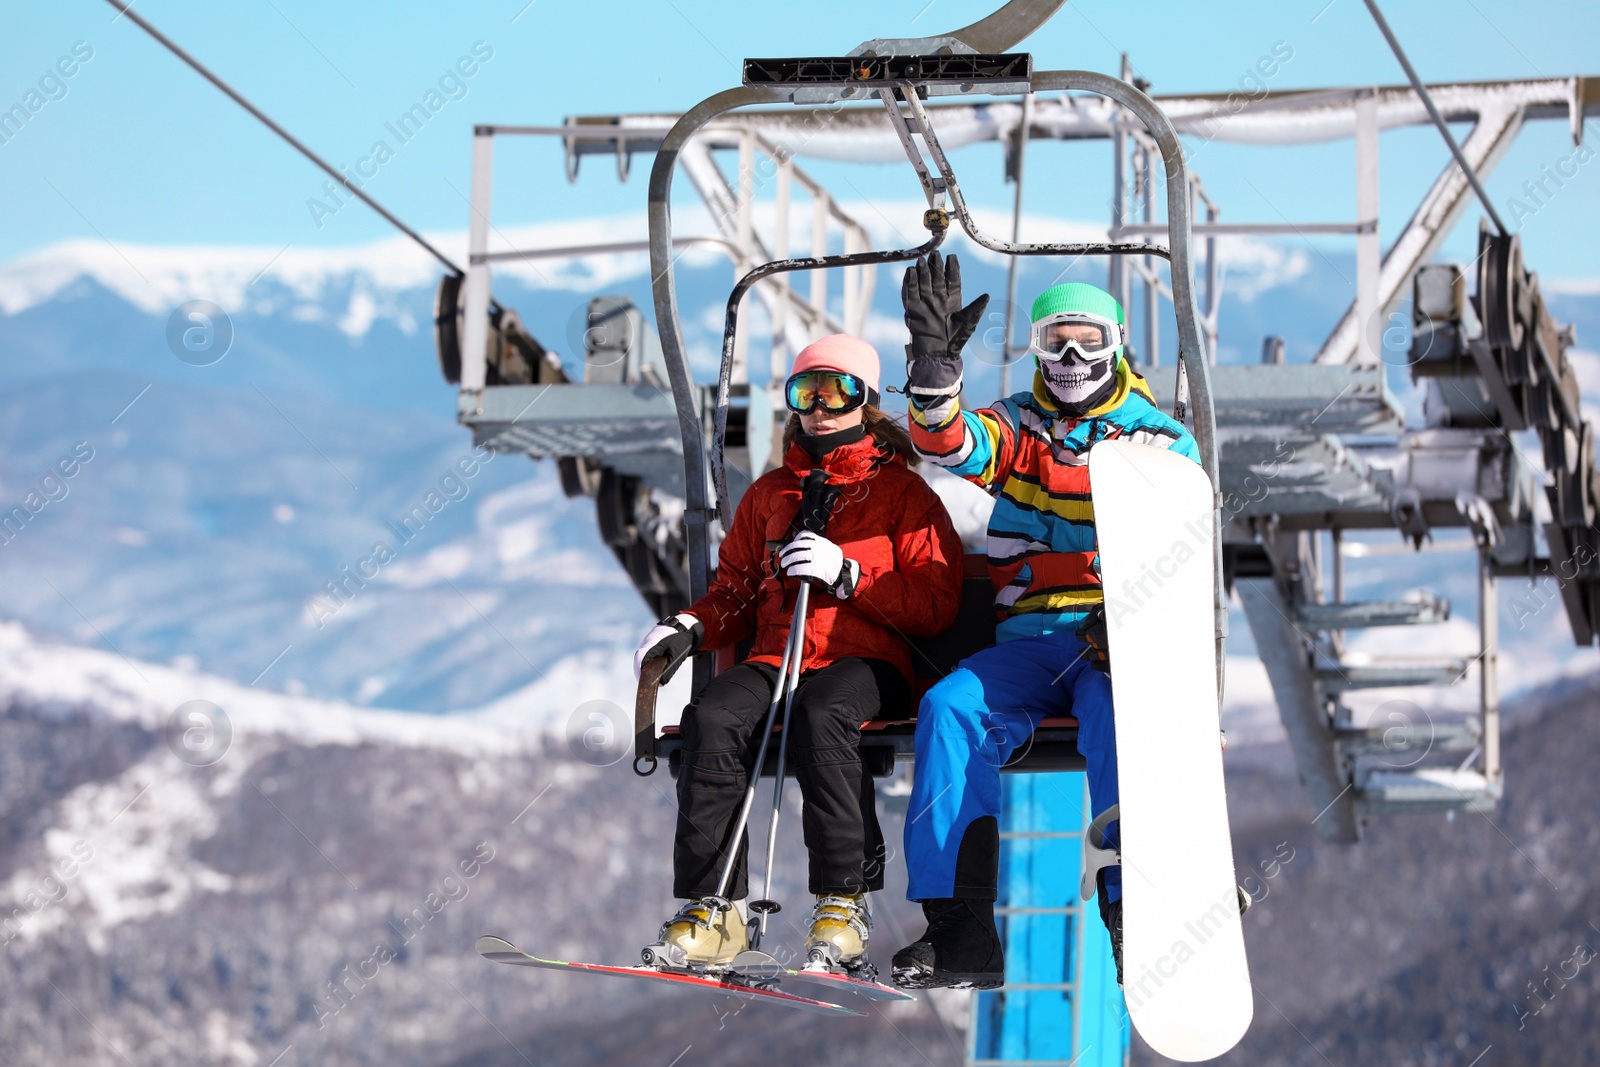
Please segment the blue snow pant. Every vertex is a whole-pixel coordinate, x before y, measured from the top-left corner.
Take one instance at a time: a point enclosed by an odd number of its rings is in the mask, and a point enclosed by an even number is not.
[[[994,900],[997,895],[998,863],[997,824],[1001,809],[1000,769],[1019,748],[1023,748],[1042,719],[1073,714],[1079,721],[1078,749],[1086,761],[1092,811],[1089,819],[1118,802],[1118,780],[1110,677],[1090,665],[1083,640],[1070,630],[1003,642],[973,655],[929,691],[920,703],[916,726],[914,772],[904,836],[908,874],[907,898],[913,901],[957,897]],[[1108,901],[1121,899],[1120,866],[1105,868],[1105,890]],[[987,817],[977,836],[994,844],[961,850],[969,827]],[[1118,825],[1113,822],[1103,845],[1118,846]]]

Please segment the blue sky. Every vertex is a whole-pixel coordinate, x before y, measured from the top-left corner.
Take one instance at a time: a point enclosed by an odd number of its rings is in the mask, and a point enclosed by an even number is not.
[[[829,0],[757,5],[741,0],[463,0],[451,3],[302,0],[140,0],[137,9],[329,159],[350,164],[478,41],[493,52],[449,104],[367,187],[413,226],[431,231],[464,229],[471,123],[480,121],[552,124],[571,114],[680,109],[738,81],[738,60],[747,55],[841,54],[868,37],[926,34],[954,28],[988,12],[993,0]],[[356,205],[316,226],[305,202],[320,191],[323,176],[99,0],[12,6],[0,45],[0,111],[19,101],[80,41],[94,52],[19,134],[0,147],[0,195],[7,207],[0,260],[75,236],[137,243],[344,246],[390,235],[386,223]],[[1280,40],[1295,50],[1273,87],[1397,83],[1403,78],[1359,0],[1195,3],[1074,0],[1026,44],[1040,66],[1116,70],[1122,50],[1158,92],[1227,91]],[[1386,13],[1425,78],[1435,81],[1600,73],[1600,4],[1500,0],[1389,0]],[[1353,218],[1352,147],[1346,142],[1269,156],[1258,148],[1210,146],[1198,168],[1232,220]],[[502,148],[495,221],[521,223],[643,209],[646,167],[625,184],[594,160],[576,185],[567,185],[553,143]],[[1591,249],[1600,232],[1600,166],[1588,166],[1523,228],[1527,262],[1547,277],[1600,277]],[[1393,234],[1444,162],[1444,148],[1431,130],[1407,130],[1383,136],[1384,232]],[[1032,160],[1061,177],[1060,193],[1035,180],[1033,211],[1099,218],[1109,172],[1097,150],[1052,145]],[[1564,122],[1528,127],[1489,183],[1501,207],[1523,180],[1573,151]],[[1009,205],[993,145],[958,155],[976,201]],[[1446,251],[1469,256],[1474,212]],[[901,168],[893,173],[897,198],[916,195]],[[1600,149],[1600,123],[1590,122],[1592,142]]]

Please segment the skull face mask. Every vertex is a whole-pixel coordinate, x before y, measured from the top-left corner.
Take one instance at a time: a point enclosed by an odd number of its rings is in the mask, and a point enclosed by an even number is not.
[[[1039,359],[1038,364],[1046,389],[1052,399],[1069,414],[1082,414],[1109,397],[1115,386],[1115,359],[1088,362],[1070,355],[1058,360]]]

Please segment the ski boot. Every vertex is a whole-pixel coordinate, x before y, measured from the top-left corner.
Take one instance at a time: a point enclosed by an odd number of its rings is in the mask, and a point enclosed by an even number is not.
[[[939,987],[989,989],[1001,986],[1004,981],[1003,947],[995,926],[993,901],[959,898],[945,898],[924,901],[922,907],[929,926],[921,939],[895,954],[892,964],[893,979],[896,985],[907,988],[928,988]]]
[[[866,946],[872,924],[864,894],[819,894],[811,918],[810,930],[806,944],[807,968],[827,970],[867,981],[876,981],[876,971],[868,961]]]
[[[657,942],[642,948],[641,956],[645,965],[661,969],[708,971],[725,970],[735,957],[748,948],[748,927],[740,907],[725,900],[708,897],[685,902],[674,917],[663,924]]]

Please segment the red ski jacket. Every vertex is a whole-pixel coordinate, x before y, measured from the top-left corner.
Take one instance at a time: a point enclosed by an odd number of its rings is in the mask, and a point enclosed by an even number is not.
[[[842,601],[822,589],[812,590],[802,670],[818,669],[850,656],[890,661],[911,681],[914,673],[906,637],[936,635],[954,620],[960,603],[963,550],[949,517],[936,493],[897,456],[868,436],[855,443],[834,448],[820,463],[842,493],[831,514],[825,534],[862,567],[854,595]],[[802,480],[816,462],[798,442],[789,448],[783,466],[758,478],[743,497],[719,551],[717,573],[707,593],[687,609],[706,627],[703,649],[733,646],[755,632],[755,644],[747,661],[780,664],[800,582],[785,577],[777,570],[777,551],[790,540],[799,508]]]

